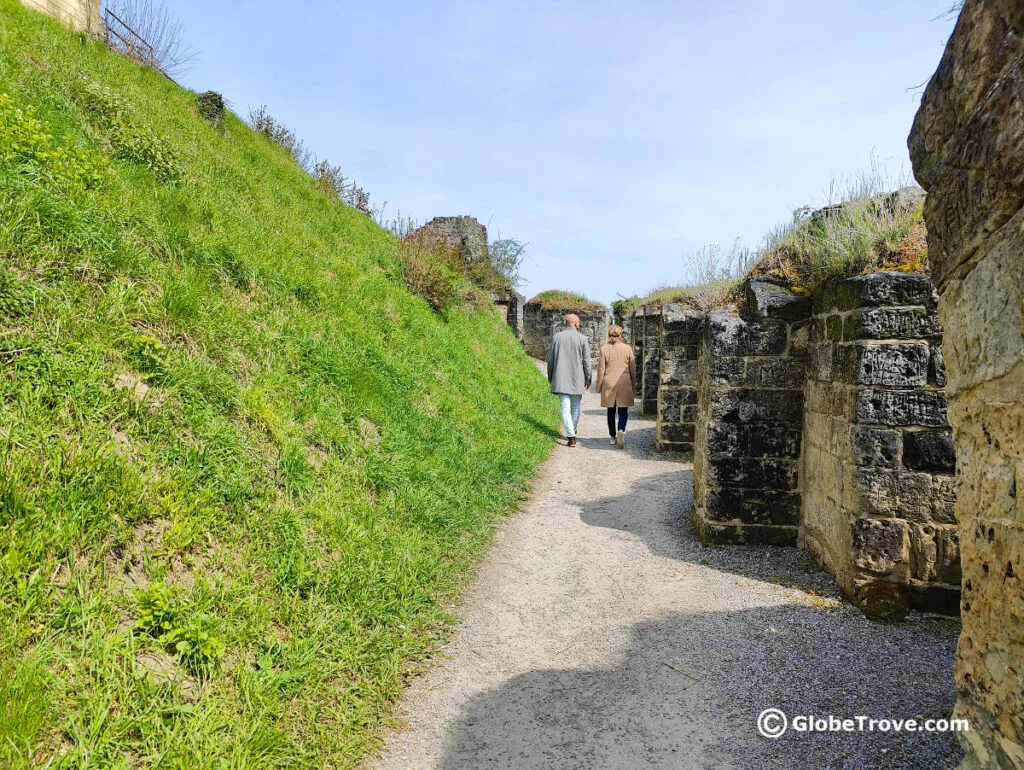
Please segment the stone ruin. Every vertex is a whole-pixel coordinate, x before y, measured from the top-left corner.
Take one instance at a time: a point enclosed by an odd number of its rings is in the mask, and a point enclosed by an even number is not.
[[[445,243],[456,251],[466,266],[488,259],[488,236],[486,227],[473,217],[464,215],[463,216],[435,217],[412,233],[412,237],[423,237],[433,244]]]
[[[429,244],[446,244],[457,253],[467,268],[475,263],[489,259],[488,248],[488,235],[486,227],[474,217],[463,215],[461,216],[435,217],[410,235],[415,238],[424,238]],[[514,332],[517,339],[522,340],[524,332],[524,322],[523,307],[526,298],[514,291],[489,294],[489,296],[503,321],[507,323]]]
[[[565,328],[565,316],[569,313],[575,313],[581,320],[580,331],[589,339],[592,362],[596,368],[601,346],[607,342],[607,335],[610,319],[608,310],[604,308],[546,308],[542,302],[530,301],[523,306],[523,331],[522,342],[528,354],[536,358],[545,360],[554,334]]]
[[[958,490],[955,513],[959,528],[963,576],[962,629],[954,668],[959,698],[954,716],[970,719],[970,730],[959,735],[965,749],[964,768],[1023,768],[1024,760],[1024,494],[1019,490],[1024,480],[1024,87],[1024,5],[1017,0],[967,0],[936,72],[927,87],[908,142],[916,177],[929,194],[924,209],[932,271],[939,292],[938,313],[945,331],[942,348],[948,367],[949,418],[955,429]]]
[[[518,340],[522,341],[524,336],[524,307],[526,299],[523,295],[513,291],[508,293],[493,293],[489,295],[490,298],[503,321],[510,327]]]
[[[927,275],[881,272],[827,284],[812,301],[760,277],[747,279],[743,304],[704,313],[681,304],[637,308],[631,319],[638,359],[643,361],[644,412],[657,414],[656,447],[694,453],[694,527],[705,542],[804,546],[835,577],[843,592],[869,615],[896,618],[910,608],[955,614],[960,596],[959,538],[953,515],[955,459],[943,388],[946,383],[935,289]]]

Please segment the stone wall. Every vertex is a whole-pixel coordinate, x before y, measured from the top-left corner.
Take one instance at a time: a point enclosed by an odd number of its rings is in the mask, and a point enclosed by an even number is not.
[[[494,293],[489,296],[503,321],[512,329],[517,339],[522,340],[524,333],[524,311],[525,297],[515,292],[509,293]]]
[[[956,614],[959,606],[959,538],[953,514],[955,460],[944,395],[945,376],[934,286],[926,275],[878,273],[829,284],[815,297],[805,391],[802,463],[802,507],[800,541],[836,578],[843,592],[871,616],[898,617],[910,607]]]
[[[631,333],[637,372],[634,394],[637,398],[641,398],[643,391],[643,372],[644,350],[646,340],[645,331],[645,308],[642,306],[635,309],[630,318]]]
[[[596,379],[596,367],[601,346],[607,342],[607,334],[609,323],[608,310],[546,309],[539,303],[526,303],[523,307],[523,333],[522,342],[529,355],[545,360],[554,334],[565,328],[565,316],[569,313],[575,313],[581,320],[580,332],[587,336],[590,343],[592,362]]]
[[[453,216],[451,217],[435,217],[416,231],[413,235],[427,238],[433,243],[446,243],[456,250],[466,265],[488,259],[488,237],[486,227],[472,216]]]
[[[638,377],[640,381],[641,413],[645,415],[656,415],[658,410],[658,392],[660,381],[660,366],[661,356],[660,351],[662,310],[660,306],[649,305],[644,308],[644,330],[643,357],[637,359],[638,369]]]
[[[662,308],[659,344],[659,378],[657,401],[656,447],[659,451],[669,449],[687,452],[693,451],[697,410],[697,366],[698,352],[706,321],[706,314],[679,304],[667,304]]]
[[[748,312],[741,315],[735,305],[710,311],[699,351],[697,371],[698,405],[694,451],[694,523],[700,537],[707,542],[754,543],[796,545],[800,512],[799,465],[803,404],[803,384],[807,337],[806,322]]]
[[[54,17],[66,25],[78,31],[100,36],[103,32],[103,27],[100,15],[100,0],[22,0],[23,5]]]
[[[938,68],[926,89],[909,141],[916,178],[928,191],[925,214],[932,271],[940,294],[938,312],[945,332],[943,347],[948,373],[949,417],[955,432],[959,494],[955,510],[960,529],[963,577],[962,630],[955,667],[958,690],[957,715],[970,719],[970,732],[961,733],[967,768],[1024,768],[1024,520],[1024,344],[1024,6],[1017,0],[967,0]]]

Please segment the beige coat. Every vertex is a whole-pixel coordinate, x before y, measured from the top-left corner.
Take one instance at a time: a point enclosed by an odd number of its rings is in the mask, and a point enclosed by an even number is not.
[[[608,343],[601,347],[596,387],[601,397],[601,407],[624,406],[632,406],[634,402],[634,394],[636,379],[635,360],[632,347],[622,342]]]

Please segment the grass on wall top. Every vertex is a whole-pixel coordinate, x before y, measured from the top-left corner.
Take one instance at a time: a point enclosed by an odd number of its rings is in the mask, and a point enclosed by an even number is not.
[[[543,378],[494,312],[463,305],[438,313],[405,288],[394,237],[357,212],[323,195],[286,153],[230,114],[214,129],[199,116],[194,95],[10,0],[0,4],[0,184],[0,767],[305,767],[350,766],[366,755],[416,662],[435,648],[450,619],[447,610],[497,518],[523,498],[534,468],[551,448],[557,417]]]
[[[543,310],[556,310],[588,312],[607,310],[605,306],[588,298],[582,294],[569,291],[557,290],[548,290],[539,293],[525,304],[539,304]]]

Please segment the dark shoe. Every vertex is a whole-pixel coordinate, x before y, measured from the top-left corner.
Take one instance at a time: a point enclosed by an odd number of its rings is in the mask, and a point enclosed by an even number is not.
[[[571,447],[575,447],[577,445],[576,438],[574,437],[570,437],[567,442],[567,446]]]

